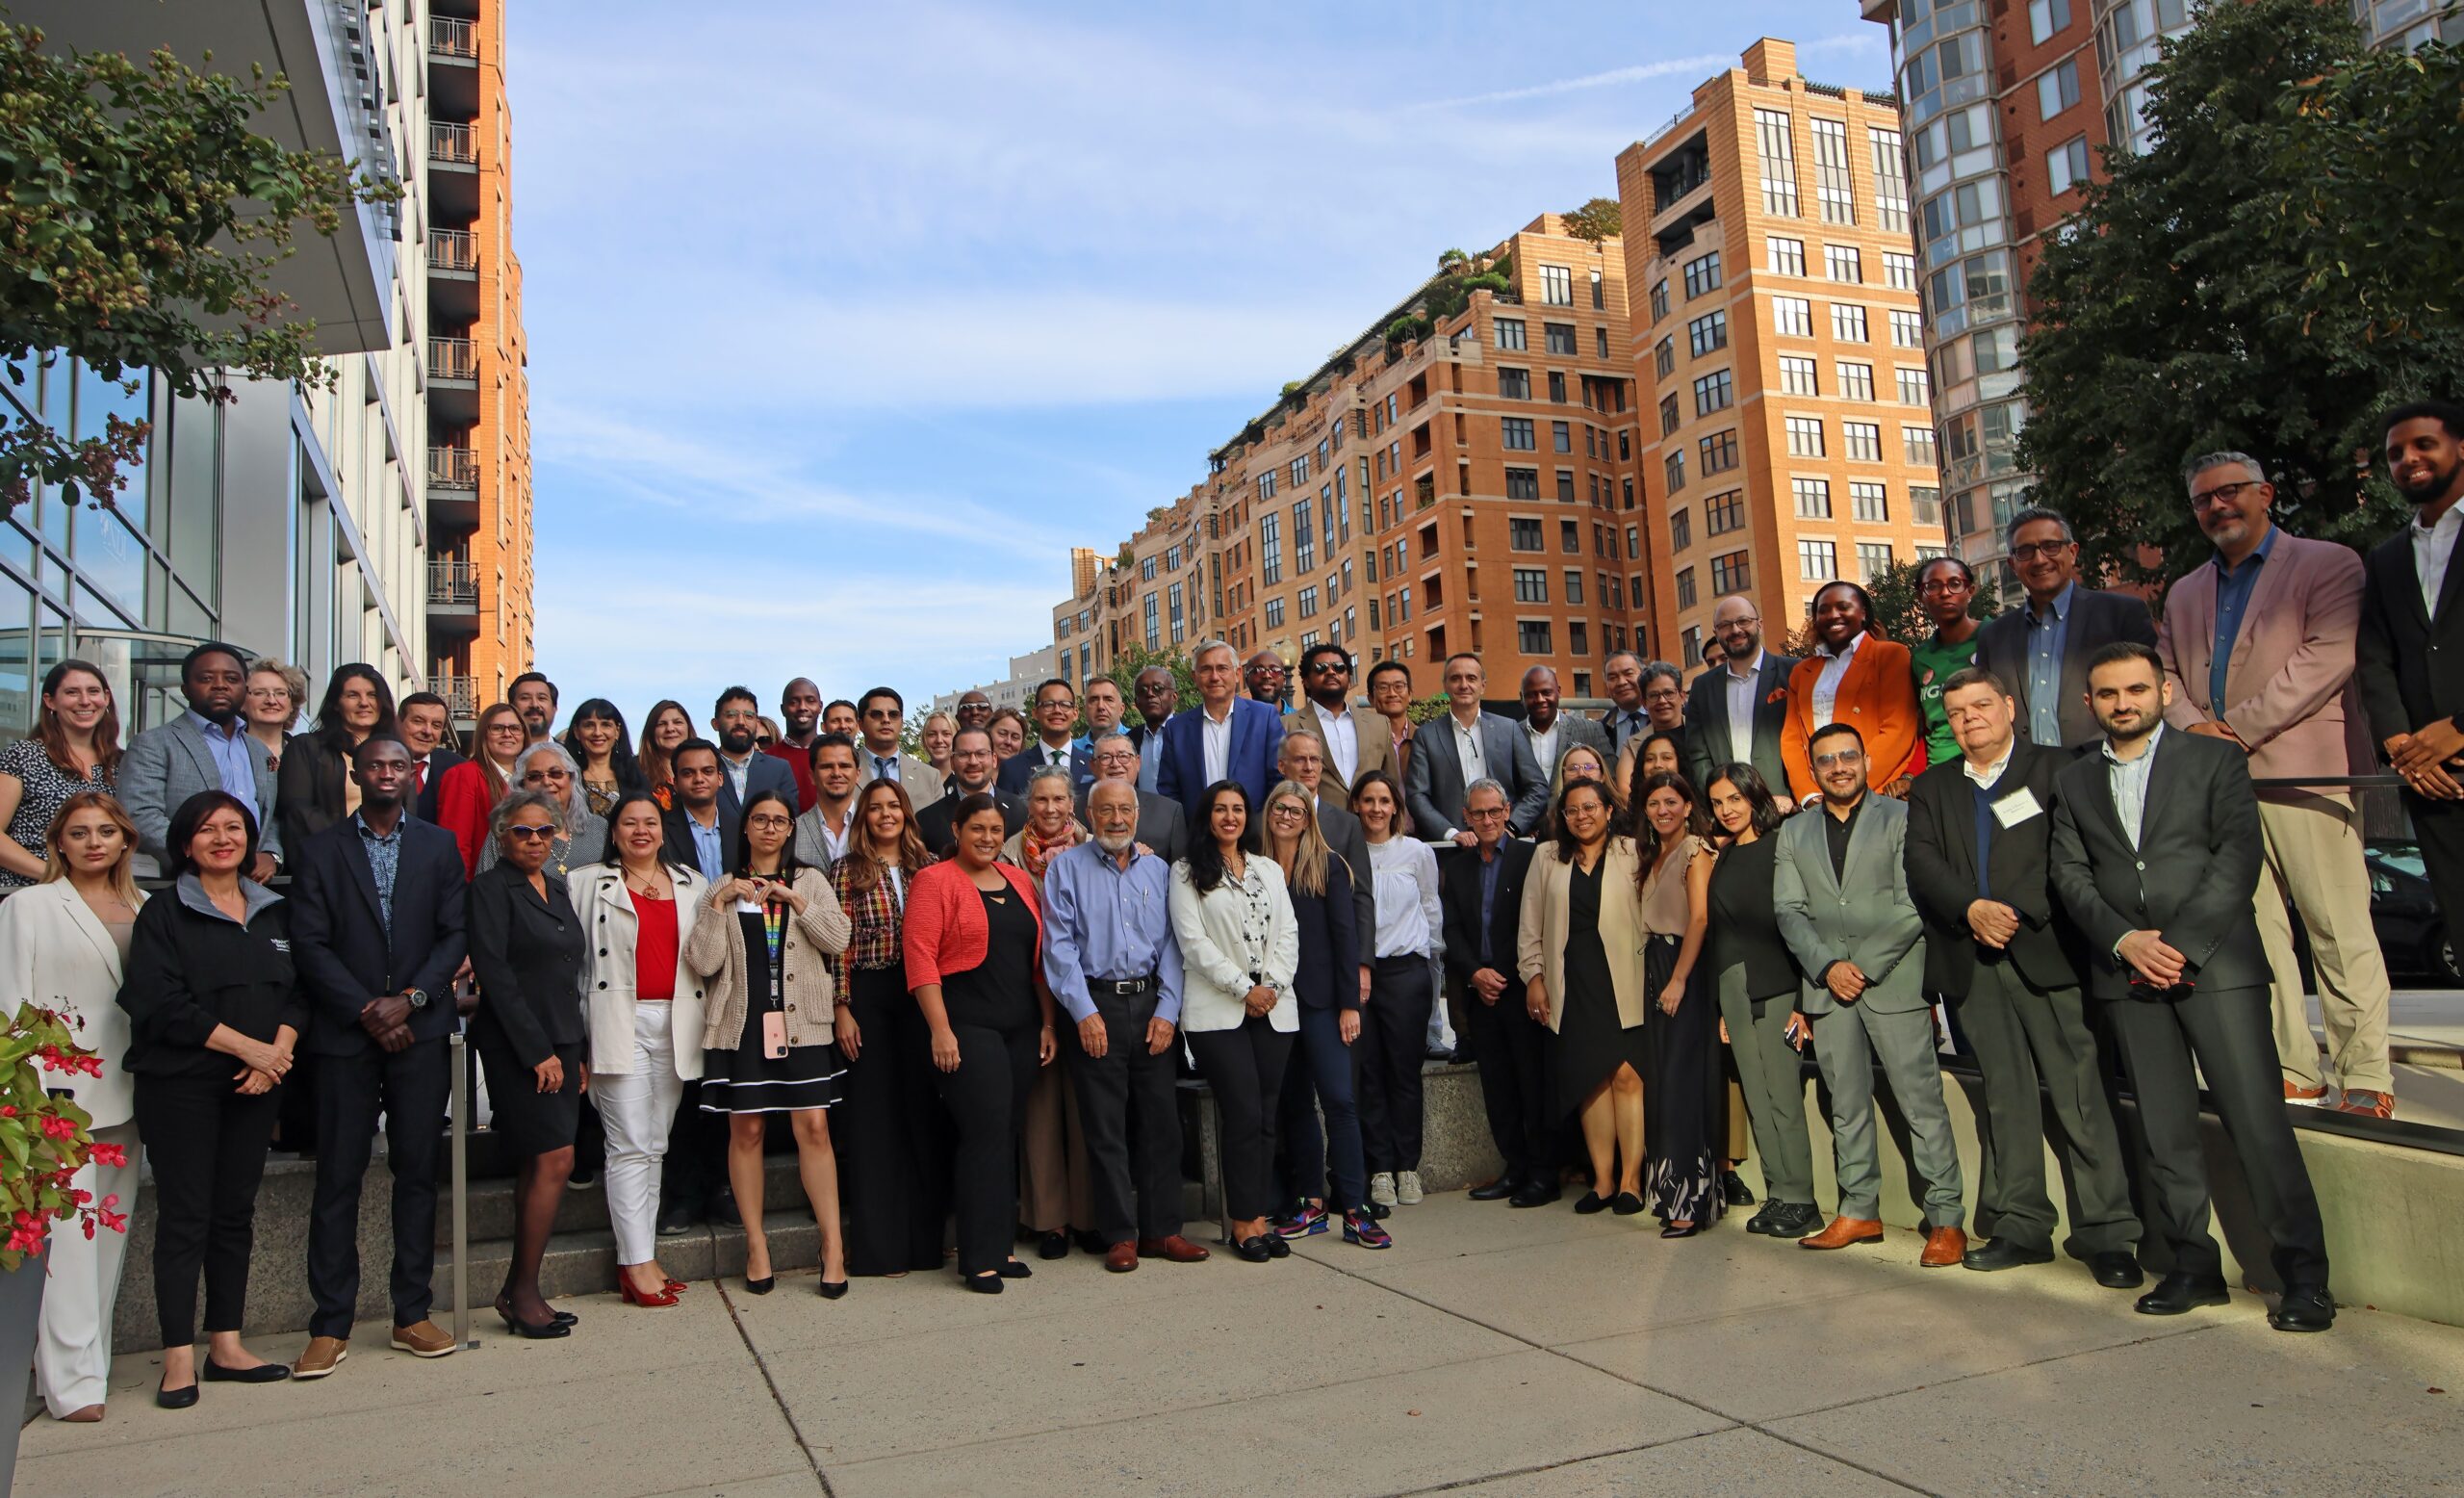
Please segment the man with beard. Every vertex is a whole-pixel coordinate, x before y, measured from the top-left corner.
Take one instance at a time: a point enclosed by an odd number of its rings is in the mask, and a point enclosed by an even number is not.
[[[259,852],[248,876],[262,883],[272,876],[282,853],[278,824],[271,814],[275,800],[275,774],[269,750],[249,734],[239,712],[247,667],[236,646],[209,641],[192,648],[182,661],[180,683],[188,710],[134,738],[116,773],[116,792],[138,830],[140,852],[157,862],[168,862],[165,843],[172,813],[192,795],[209,788],[226,790],[249,809],[259,827]]]
[[[1682,740],[1687,779],[1698,788],[1708,785],[1718,764],[1730,762],[1749,763],[1763,780],[1784,814],[1794,811],[1786,762],[1782,750],[1788,707],[1786,688],[1797,659],[1765,651],[1759,612],[1751,597],[1733,593],[1715,602],[1711,629],[1724,654],[1722,665],[1706,671],[1693,682],[1685,712],[1689,731]]]
[[[1140,791],[1157,793],[1162,753],[1162,730],[1177,706],[1177,681],[1170,668],[1158,665],[1142,669],[1133,680],[1133,697],[1140,720],[1125,731],[1141,759],[1136,782]]]
[[[529,671],[517,676],[511,684],[506,701],[521,714],[528,743],[537,743],[550,738],[560,695],[553,683],[537,671]]]
[[[1288,671],[1282,659],[1270,650],[1259,650],[1245,662],[1243,674],[1245,694],[1253,700],[1267,704],[1280,714],[1284,710],[1288,685]]]
[[[2065,517],[2050,508],[2029,507],[2014,515],[2004,531],[2010,561],[2027,594],[2025,605],[1981,626],[1974,661],[2013,686],[2023,710],[2021,724],[2033,743],[2085,753],[2100,740],[2094,717],[2087,706],[2085,678],[2088,660],[2105,644],[2125,639],[2153,647],[2157,633],[2144,602],[2132,594],[2083,587],[2078,580],[2079,548]]]
[[[944,857],[953,843],[956,809],[966,795],[981,791],[993,795],[1002,813],[1006,835],[1014,835],[1026,822],[1025,801],[998,790],[995,786],[998,763],[988,730],[962,728],[952,741],[952,771],[942,797],[916,810],[916,827],[928,853]]]
[[[1178,861],[1186,853],[1186,823],[1179,804],[1148,791],[1138,790],[1138,834],[1141,846],[1162,858],[1168,865]],[[1091,801],[1092,785],[1115,780],[1135,786],[1140,762],[1135,748],[1121,732],[1116,729],[1096,737],[1088,760],[1095,780],[1077,798],[1076,813],[1083,823],[1093,826]]]
[[[1604,763],[1614,762],[1605,734],[1599,723],[1585,717],[1563,715],[1559,710],[1560,693],[1558,678],[1552,666],[1536,665],[1527,670],[1520,684],[1520,697],[1526,711],[1522,728],[1545,782],[1553,786],[1559,758],[1577,744],[1589,745],[1601,755]]]
[[[781,737],[764,747],[765,753],[786,764],[795,780],[799,812],[810,812],[815,802],[816,791],[809,765],[812,746],[821,733],[822,701],[818,685],[809,679],[800,677],[789,682],[783,690],[780,706]]]
[[[815,783],[816,798],[812,808],[797,816],[792,844],[797,861],[827,872],[843,857],[856,831],[852,811],[859,783],[856,743],[844,734],[825,733],[814,741],[808,769]]]
[[[797,794],[795,780],[787,765],[757,749],[759,727],[757,701],[749,688],[737,684],[724,690],[715,702],[711,725],[720,754],[722,777],[718,803],[725,816],[735,819],[754,794],[766,788],[791,799]]]
[[[1398,776],[1394,745],[1385,718],[1373,710],[1349,703],[1353,665],[1351,655],[1339,643],[1321,642],[1304,649],[1299,663],[1305,701],[1285,717],[1287,733],[1306,730],[1317,735],[1323,747],[1323,769],[1338,797],[1345,796],[1362,774],[1381,769]]]
[[[988,695],[980,689],[970,689],[961,695],[955,706],[954,714],[959,728],[988,728],[994,710]]]

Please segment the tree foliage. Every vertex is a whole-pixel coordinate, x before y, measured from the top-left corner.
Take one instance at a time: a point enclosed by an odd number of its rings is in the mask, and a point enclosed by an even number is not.
[[[2077,221],[2050,240],[2031,286],[2037,327],[2022,347],[2028,410],[2019,460],[2040,475],[2035,498],[2068,514],[2083,545],[2082,566],[2143,581],[2181,572],[2208,550],[2185,505],[2179,466],[2194,452],[2239,448],[2260,458],[2278,486],[2277,514],[2305,534],[2357,543],[2391,529],[2403,509],[2370,459],[2379,445],[2376,415],[2397,400],[2464,389],[2464,327],[2454,314],[2464,192],[2453,169],[2464,58],[2445,45],[2400,55],[2373,54],[2344,7],[2291,0],[2208,5],[2192,32],[2168,43],[2148,81],[2153,143],[2143,155],[2107,154],[2108,180],[2091,187]],[[2141,547],[2155,547],[2164,559],[2146,565]]]
[[[1596,195],[1579,207],[1561,214],[1569,235],[1598,244],[1622,234],[1622,219],[1618,199]]]
[[[1148,649],[1142,645],[1133,644],[1116,651],[1111,667],[1102,674],[1119,686],[1129,712],[1135,714],[1135,679],[1149,667],[1161,666],[1172,672],[1176,689],[1176,711],[1195,707],[1200,702],[1192,660],[1185,652]]]
[[[1872,633],[1912,648],[1933,637],[1935,626],[1921,606],[1918,587],[1927,559],[1894,561],[1882,575],[1863,584],[1873,604]],[[1811,655],[1817,642],[1810,617],[1793,621],[1785,633],[1784,650],[1800,657]],[[1991,618],[1996,611],[1987,592],[1981,589],[1969,605],[1969,615],[1981,621]]]
[[[223,374],[269,379],[317,378],[312,322],[286,317],[295,306],[268,284],[274,266],[293,253],[298,225],[330,237],[356,198],[391,198],[398,187],[352,176],[352,168],[330,156],[289,149],[249,130],[250,121],[289,86],[255,69],[247,79],[197,71],[163,50],[140,64],[120,55],[43,51],[41,32],[0,20],[0,357],[18,385],[41,360],[70,354],[134,392],[134,376],[151,367],[174,397],[228,399]],[[120,486],[119,467],[141,453],[146,426],[114,417],[106,430],[77,439],[0,405],[0,507],[23,503],[36,479],[104,499]]]

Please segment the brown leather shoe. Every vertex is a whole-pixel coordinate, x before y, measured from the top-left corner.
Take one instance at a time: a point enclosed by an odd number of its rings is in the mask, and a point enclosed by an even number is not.
[[[451,1355],[457,1348],[450,1335],[426,1319],[413,1326],[393,1328],[391,1346],[418,1357],[432,1358]]]
[[[347,1339],[321,1335],[313,1337],[293,1366],[292,1377],[295,1380],[312,1380],[329,1376],[347,1355]]]
[[[1883,1242],[1885,1226],[1879,1221],[1839,1216],[1835,1218],[1822,1231],[1812,1236],[1798,1240],[1800,1248],[1812,1250],[1837,1250],[1851,1245]]]
[[[1920,1266],[1928,1268],[1951,1267],[1961,1264],[1967,1246],[1967,1236],[1960,1227],[1944,1226],[1929,1229],[1926,1247],[1919,1258]]]
[[[1138,1245],[1135,1241],[1126,1240],[1109,1245],[1104,1256],[1104,1266],[1107,1271],[1115,1273],[1126,1273],[1135,1271],[1138,1267]]]
[[[1210,1257],[1210,1250],[1190,1241],[1179,1233],[1160,1239],[1142,1239],[1135,1245],[1138,1256],[1159,1258],[1177,1263],[1192,1263],[1203,1261]]]

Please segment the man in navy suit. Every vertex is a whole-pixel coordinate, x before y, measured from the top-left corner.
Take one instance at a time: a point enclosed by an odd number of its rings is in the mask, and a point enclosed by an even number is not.
[[[319,1154],[306,1270],[316,1307],[295,1378],[322,1378],[344,1357],[359,1294],[359,1195],[379,1113],[387,1119],[394,1242],[392,1270],[393,1347],[424,1358],[447,1356],[456,1344],[428,1319],[435,1238],[437,1163],[450,1084],[449,1038],[458,1020],[449,985],[465,955],[465,874],[454,836],[407,813],[413,760],[401,738],[378,732],[354,749],[350,773],[361,793],[358,813],[318,834],[296,851],[292,897],[294,958],[315,1013],[305,1046],[316,1061]]]
[[[1072,771],[1072,788],[1081,784],[1078,773],[1085,765],[1084,750],[1070,733],[1077,711],[1077,697],[1067,682],[1056,678],[1042,682],[1036,689],[1033,711],[1039,738],[1000,763],[996,782],[998,790],[1014,796],[1025,796],[1029,779],[1037,769],[1053,764]]]
[[[1285,729],[1275,709],[1241,695],[1241,666],[1231,645],[1219,639],[1200,645],[1192,659],[1201,700],[1197,710],[1176,713],[1163,725],[1163,749],[1156,788],[1161,795],[1181,802],[1190,817],[1192,839],[1212,836],[1200,823],[1200,801],[1207,787],[1220,780],[1234,780],[1246,790],[1253,819],[1261,813],[1267,793],[1277,781],[1277,756]]]
[[[778,792],[794,804],[798,794],[794,774],[786,763],[758,750],[759,717],[757,700],[749,688],[737,684],[723,691],[715,704],[711,727],[717,736],[722,778],[719,789],[719,807],[723,818],[734,820],[754,794],[766,789]]]
[[[445,746],[449,735],[449,709],[442,695],[423,690],[404,696],[398,708],[398,727],[412,756],[411,785],[404,796],[414,814],[425,822],[437,821],[438,786],[447,771],[465,761],[463,756]]]

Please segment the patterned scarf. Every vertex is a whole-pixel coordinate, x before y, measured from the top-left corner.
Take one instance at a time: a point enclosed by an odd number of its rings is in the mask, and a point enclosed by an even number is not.
[[[1065,822],[1063,833],[1049,842],[1041,839],[1031,823],[1021,833],[1021,855],[1023,865],[1032,879],[1040,883],[1052,857],[1077,844],[1086,836],[1075,819]]]

